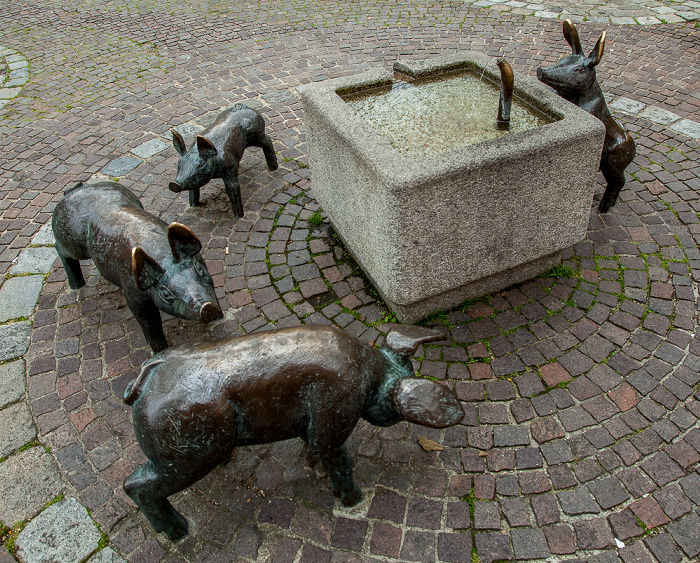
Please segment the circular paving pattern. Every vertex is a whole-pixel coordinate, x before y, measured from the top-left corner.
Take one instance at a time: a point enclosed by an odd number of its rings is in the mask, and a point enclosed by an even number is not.
[[[678,537],[689,532],[700,483],[697,473],[685,473],[700,461],[699,402],[692,396],[700,377],[700,348],[695,340],[697,291],[688,266],[700,256],[685,223],[697,224],[697,215],[681,200],[665,203],[634,180],[613,214],[602,217],[593,211],[588,238],[568,252],[558,277],[543,277],[430,318],[422,323],[445,332],[445,341],[419,349],[414,363],[420,375],[444,381],[463,403],[466,415],[461,425],[441,431],[403,424],[383,430],[361,422],[349,443],[367,500],[361,508],[348,512],[336,506],[323,471],[299,440],[238,450],[230,463],[175,498],[175,505],[194,522],[192,537],[172,549],[198,561],[239,556],[257,558],[303,547],[303,553],[334,548],[413,561],[456,560],[473,549],[483,561],[598,552],[614,546],[614,538],[628,543],[675,519]],[[227,317],[213,327],[173,320],[166,322],[166,334],[173,345],[203,336],[213,338],[303,324],[333,324],[368,342],[380,344],[389,314],[336,238],[308,193],[309,181],[302,178],[277,190],[258,150],[244,158],[246,217],[234,223],[221,185],[207,186],[201,208],[186,208],[177,218],[198,233],[205,245],[204,253]],[[51,414],[55,426],[67,420],[76,442],[55,452],[71,483],[103,522],[120,525],[112,543],[127,554],[151,531],[121,491],[122,480],[144,460],[134,438],[129,409],[120,401],[124,389],[150,352],[119,291],[94,274],[81,292],[69,291],[61,268],[49,277],[36,325],[29,356],[39,356],[42,348],[55,350],[55,356],[33,361],[29,372],[33,382],[55,372],[58,409]],[[445,450],[427,453],[416,442],[419,435],[443,444]],[[299,175],[309,171],[302,162],[295,162]],[[42,408],[35,402],[34,413],[41,418]],[[270,183],[252,193],[251,185]],[[666,536],[649,539],[653,547]]]
[[[367,499],[355,509],[341,509],[330,492],[326,474],[300,440],[238,449],[230,462],[172,500],[191,523],[191,536],[176,545],[154,532],[121,489],[124,478],[145,460],[134,438],[130,410],[121,400],[124,389],[151,353],[120,292],[85,266],[87,286],[70,292],[60,266],[48,276],[35,317],[27,360],[28,392],[41,443],[50,447],[68,484],[66,494],[78,497],[109,536],[111,546],[129,561],[496,561],[505,560],[670,561],[694,558],[700,551],[698,506],[700,502],[700,402],[697,397],[700,365],[696,307],[700,277],[700,172],[698,142],[640,117],[618,115],[637,140],[638,152],[620,202],[608,216],[592,211],[587,239],[566,252],[564,265],[548,275],[424,320],[445,334],[444,341],[421,347],[414,360],[418,373],[444,382],[462,402],[467,416],[456,428],[433,430],[404,423],[381,430],[361,421],[349,442],[357,479]],[[248,150],[242,162],[241,185],[247,216],[235,222],[220,180],[202,189],[202,207],[188,208],[186,194],[175,195],[165,189],[175,170],[175,150],[147,153],[119,182],[137,192],[146,209],[169,221],[185,222],[199,237],[226,318],[211,326],[168,318],[164,327],[171,345],[302,324],[333,324],[374,345],[380,344],[391,316],[339,242],[313,198],[302,110],[292,88],[299,84],[391,63],[399,56],[423,57],[467,47],[512,53],[515,68],[527,73],[565,52],[559,24],[496,15],[446,3],[417,3],[416,11],[434,16],[437,26],[400,25],[400,5],[393,3],[384,9],[364,8],[358,21],[336,28],[320,25],[319,18],[335,19],[336,4],[318,8],[313,34],[293,19],[246,9],[235,17],[249,19],[235,41],[217,35],[221,21],[182,15],[189,27],[169,13],[134,15],[89,10],[78,14],[108,30],[121,25],[126,37],[145,36],[160,46],[157,54],[142,43],[130,44],[127,59],[111,37],[95,50],[129,80],[129,88],[105,84],[99,112],[52,113],[8,142],[9,154],[20,155],[28,138],[35,142],[22,173],[3,167],[7,225],[28,216],[45,223],[64,186],[97,173],[132,149],[159,138],[171,125],[204,124],[230,103],[251,99],[265,116],[281,167],[269,173],[260,150]],[[606,55],[606,90],[670,107],[682,117],[698,119],[693,27],[688,24],[663,33],[662,27],[614,28],[614,49]],[[60,107],[75,94],[49,86],[48,76],[7,109],[17,125],[41,104],[41,109]],[[616,72],[635,63],[659,67],[659,74]],[[42,125],[68,123],[64,145]],[[445,449],[427,452],[417,442],[418,435],[436,441]],[[187,30],[197,28],[213,43],[208,47]],[[94,60],[82,53],[72,64],[89,66]],[[450,27],[456,13],[470,32]],[[43,74],[54,72],[40,57],[36,67]],[[315,8],[291,2],[287,12]],[[586,40],[603,28],[586,28]],[[191,56],[193,46],[208,56]]]

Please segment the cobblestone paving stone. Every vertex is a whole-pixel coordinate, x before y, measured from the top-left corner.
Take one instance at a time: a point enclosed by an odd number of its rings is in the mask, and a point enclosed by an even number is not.
[[[611,23],[617,25],[654,25],[666,23],[672,24],[700,20],[700,2],[693,0],[688,1],[668,0],[657,1],[651,0],[623,0],[604,2],[597,0],[540,0],[536,2],[527,2],[516,0],[464,0],[475,7],[484,7],[499,12],[509,12],[513,14],[550,19],[569,19],[575,22],[591,21],[599,23]]]
[[[700,500],[700,339],[696,314],[700,276],[700,169],[697,140],[625,106],[615,113],[636,139],[638,152],[619,203],[608,216],[591,213],[587,239],[565,252],[565,270],[428,318],[423,324],[441,329],[446,339],[417,351],[415,365],[420,374],[442,380],[462,400],[466,415],[461,425],[440,431],[403,424],[381,430],[361,422],[348,443],[367,500],[353,510],[338,508],[324,473],[299,440],[238,449],[230,462],[172,500],[191,522],[191,536],[175,545],[155,534],[120,488],[125,477],[144,461],[121,395],[150,352],[119,291],[85,266],[87,286],[72,293],[59,266],[48,275],[35,312],[26,363],[26,394],[40,443],[49,448],[66,483],[60,493],[79,499],[109,538],[110,550],[94,560],[161,561],[472,561],[526,560],[687,561],[698,555],[697,523]],[[211,327],[168,318],[164,328],[171,344],[309,323],[336,325],[367,342],[381,344],[390,315],[339,242],[313,198],[301,105],[293,91],[299,84],[391,65],[398,56],[426,57],[467,48],[506,54],[517,70],[529,74],[567,53],[559,22],[457,2],[254,2],[240,4],[151,1],[65,5],[20,2],[2,4],[3,41],[31,61],[32,77],[4,109],[0,126],[0,272],[6,275],[50,215],[64,188],[133,153],[140,162],[119,180],[136,192],[149,211],[189,225],[201,238],[225,319]],[[608,27],[608,47],[598,74],[606,94],[672,112],[681,120],[700,122],[698,29],[694,23],[631,27],[588,23],[578,26],[586,45]],[[168,192],[178,154],[158,143],[173,125],[190,139],[224,107],[247,99],[265,115],[281,166],[270,174],[259,150],[245,153],[240,180],[247,216],[235,222],[220,180],[202,189],[202,207],[188,208],[186,195]],[[417,435],[442,443],[444,451],[425,452],[417,443]]]

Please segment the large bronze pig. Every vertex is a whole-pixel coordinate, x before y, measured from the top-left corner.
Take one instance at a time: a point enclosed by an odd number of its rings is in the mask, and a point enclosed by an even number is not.
[[[213,124],[196,137],[196,140],[188,152],[183,138],[176,130],[172,129],[173,143],[181,157],[178,162],[176,180],[169,184],[169,189],[176,193],[189,190],[189,202],[191,206],[199,206],[200,188],[214,178],[222,178],[231,203],[234,215],[238,218],[243,217],[244,213],[238,177],[239,164],[246,148],[250,146],[262,147],[269,170],[276,170],[278,165],[272,142],[269,136],[265,134],[265,125],[263,117],[257,112],[242,104],[236,104],[233,108],[222,112]]]
[[[179,223],[168,224],[146,212],[137,197],[129,190],[115,182],[105,181],[94,184],[79,183],[67,190],[53,212],[52,225],[56,241],[56,249],[65,269],[70,288],[77,289],[86,284],[78,260],[91,259],[103,277],[123,290],[127,304],[141,327],[144,336],[155,353],[167,348],[159,310],[180,318],[210,322],[223,316],[215,294],[211,277],[200,253],[202,246],[199,240],[189,228]]]
[[[227,462],[236,447],[301,437],[327,469],[333,494],[349,507],[359,502],[363,495],[353,481],[353,461],[344,444],[360,418],[380,426],[390,426],[403,420],[438,428],[456,425],[464,416],[461,405],[443,385],[414,376],[411,357],[421,343],[442,339],[444,335],[431,329],[400,325],[387,334],[385,344],[378,351],[335,327],[307,326],[170,348],[145,362],[137,379],[125,390],[125,403],[133,405],[133,419],[137,440],[148,461],[125,480],[124,489],[144,513],[156,531],[166,533],[174,542],[187,534],[187,521],[169,504],[167,497],[195,483],[219,464]]]
[[[607,183],[606,189],[599,205],[599,211],[606,214],[615,203],[625,183],[625,170],[635,157],[636,149],[634,141],[628,132],[614,120],[610,113],[601,89],[597,81],[595,67],[602,58],[605,42],[605,32],[603,32],[589,56],[584,55],[576,27],[569,19],[563,22],[563,34],[572,49],[572,55],[563,58],[554,65],[536,70],[538,79],[556,90],[559,95],[593,115],[604,123],[606,131],[600,164],[600,169]]]

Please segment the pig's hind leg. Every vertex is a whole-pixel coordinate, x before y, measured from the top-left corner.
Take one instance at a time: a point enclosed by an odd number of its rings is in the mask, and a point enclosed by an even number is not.
[[[268,169],[272,171],[277,170],[278,164],[272,141],[270,137],[264,133],[262,135],[262,141],[260,145],[263,150],[264,156],[265,156]]]
[[[165,532],[172,542],[181,539],[188,533],[188,525],[186,519],[174,509],[167,499],[168,496],[185,488],[196,480],[187,478],[177,474],[173,475],[159,470],[152,462],[148,461],[131,474],[125,481],[124,490],[144,514],[156,532]]]
[[[149,460],[135,471],[125,480],[124,490],[139,507],[156,531],[166,533],[172,541],[177,541],[188,533],[187,520],[170,505],[167,497],[185,489],[204,477],[220,464],[228,461],[235,444],[236,433],[235,412],[229,401],[222,401],[221,408],[205,409],[201,412],[174,412],[178,409],[170,409],[169,414],[159,419],[162,424],[150,425],[144,415],[149,406],[138,403],[145,398],[141,396],[134,405],[134,426],[141,448]]]
[[[69,257],[63,252],[60,249],[58,245],[56,245],[56,250],[63,265],[70,288],[74,290],[80,289],[82,287],[86,284],[82,272],[79,260]]]
[[[624,169],[614,168],[606,163],[601,163],[601,170],[607,183],[605,191],[599,205],[599,212],[604,213],[608,213],[611,207],[615,205],[621,191],[625,184],[625,178]]]

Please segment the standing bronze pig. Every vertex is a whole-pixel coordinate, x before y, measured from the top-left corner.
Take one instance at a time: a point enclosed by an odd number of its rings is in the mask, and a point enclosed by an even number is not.
[[[191,206],[199,206],[200,188],[214,178],[222,178],[236,218],[242,218],[244,213],[238,177],[239,164],[246,148],[251,146],[262,147],[269,170],[276,170],[278,165],[271,138],[265,132],[264,119],[258,112],[240,103],[221,113],[213,124],[196,137],[196,140],[188,152],[183,138],[176,130],[172,129],[174,147],[181,156],[177,165],[177,175],[175,181],[169,184],[169,189],[174,192],[189,191],[189,202]]]
[[[403,420],[438,428],[455,425],[465,416],[460,404],[443,385],[414,376],[411,357],[421,343],[445,338],[439,331],[400,324],[387,334],[385,343],[378,351],[335,327],[305,326],[232,338],[224,341],[184,345],[164,351],[143,364],[140,374],[125,391],[125,402],[133,406],[133,419],[137,440],[148,461],[127,477],[123,488],[143,512],[156,531],[166,533],[174,542],[187,534],[187,521],[169,504],[167,497],[195,483],[218,465],[228,461],[235,447],[273,442],[300,436],[328,471],[332,491],[346,507],[358,503],[363,495],[353,481],[353,461],[344,444],[360,418],[379,426],[390,426]]]
[[[216,297],[211,277],[200,253],[202,246],[195,234],[186,226],[178,223],[167,224],[144,210],[138,198],[129,190],[115,182],[106,181],[93,184],[79,183],[67,190],[53,212],[52,225],[56,243],[55,247],[63,265],[71,289],[78,289],[85,284],[79,260],[91,259],[103,277],[123,290],[127,304],[141,327],[145,338],[155,353],[168,347],[163,330],[159,309],[176,317],[208,323],[223,316]]]
[[[625,183],[625,168],[635,159],[636,147],[631,135],[619,124],[611,116],[601,89],[596,78],[595,67],[602,58],[606,34],[603,32],[589,56],[584,55],[576,27],[569,19],[563,22],[563,33],[566,40],[572,48],[572,55],[563,58],[554,65],[537,69],[537,79],[555,89],[559,95],[593,115],[604,123],[606,131],[600,164],[600,169],[607,183],[606,189],[599,205],[599,211],[606,214],[615,204]]]

